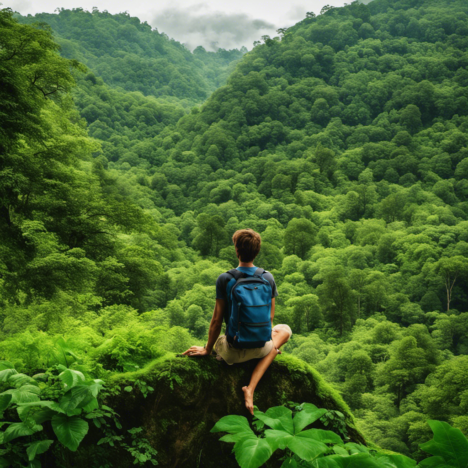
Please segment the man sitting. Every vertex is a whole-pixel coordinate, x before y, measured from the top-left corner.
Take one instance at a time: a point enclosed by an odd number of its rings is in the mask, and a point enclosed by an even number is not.
[[[192,357],[209,356],[214,348],[218,360],[223,360],[230,365],[254,359],[260,359],[252,374],[249,385],[243,387],[246,408],[253,414],[253,399],[256,386],[278,353],[281,346],[290,339],[292,332],[288,325],[277,325],[273,327],[273,322],[275,310],[275,298],[278,294],[273,276],[268,272],[254,266],[253,261],[260,251],[261,243],[261,238],[258,233],[250,229],[245,229],[234,232],[233,240],[239,262],[237,269],[220,275],[216,283],[216,303],[210,325],[208,342],[205,347],[193,346],[183,354]],[[239,329],[237,329],[237,321],[230,321],[233,309],[232,298],[233,287],[243,283],[249,283],[244,289],[249,290],[256,290],[266,285],[263,289],[271,294],[271,303],[265,304],[271,323],[267,322],[266,330],[269,339],[260,347],[250,347],[250,342],[245,342],[243,349],[240,331],[242,324],[239,318]],[[228,329],[231,328],[230,333],[219,337],[224,317]],[[243,333],[243,338],[249,340],[249,330]],[[252,328],[251,335],[255,335],[256,329]],[[251,281],[253,286],[248,289],[248,287]],[[251,305],[252,308],[261,306]],[[257,326],[257,324],[245,324]]]

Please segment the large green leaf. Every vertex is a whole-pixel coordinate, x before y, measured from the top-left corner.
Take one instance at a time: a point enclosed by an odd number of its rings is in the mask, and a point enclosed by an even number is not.
[[[298,465],[296,461],[292,458],[287,458],[289,459],[284,460],[283,465],[282,463],[281,468],[298,468]]]
[[[22,403],[19,404],[17,410],[19,416],[21,420],[26,420],[31,412],[33,408],[41,407],[44,408],[48,408],[53,411],[60,413],[64,413],[64,410],[56,402],[50,401],[34,401],[36,402]]]
[[[294,436],[285,431],[272,429],[272,430],[269,429],[265,431],[265,436],[271,447],[274,452],[277,449],[285,450],[288,445],[290,441]]]
[[[369,452],[369,448],[363,445],[350,442],[345,444],[345,448],[352,454],[362,453],[366,453]]]
[[[254,415],[260,420],[270,427],[275,430],[283,430],[293,435],[294,431],[292,417],[292,412],[288,408],[281,406],[271,408],[264,413],[256,409],[254,411]]]
[[[255,437],[257,438],[248,438],[240,440],[234,447],[235,456],[240,468],[257,468],[263,465],[272,455],[272,450],[266,439],[262,439]]]
[[[62,397],[59,402],[61,408],[68,413],[78,408],[84,407],[88,404],[95,398],[93,394],[92,387],[88,385],[78,385],[74,387],[64,395]]]
[[[335,433],[331,431],[319,429],[310,429],[305,431],[301,432],[301,434],[308,434],[307,438],[308,437],[312,438],[323,443],[342,444],[341,438]]]
[[[0,361],[0,371],[2,371],[6,369],[14,369],[14,365],[8,361]]]
[[[68,369],[58,375],[60,376],[59,377],[62,381],[64,384],[67,391],[79,384],[84,382],[85,378],[83,374],[79,371],[74,370],[70,369]]]
[[[447,464],[452,465],[456,468],[468,468],[468,440],[459,429],[451,427],[448,423],[439,421],[429,420],[428,423],[434,434],[433,439],[423,444],[420,444],[420,448],[431,455],[442,457]]]
[[[382,465],[379,464],[377,460],[368,453],[359,453],[348,457],[344,457],[336,455],[319,458],[313,461],[313,466],[316,468],[382,468]]]
[[[425,459],[420,462],[418,466],[420,467],[429,468],[453,468],[453,465],[448,465],[444,460],[442,457],[436,456],[437,457],[432,457]]]
[[[287,445],[289,449],[297,455],[302,459],[308,461],[312,460],[321,454],[327,452],[328,448],[326,444],[315,439],[315,435],[310,431],[304,431],[298,434],[297,434],[291,438]]]
[[[37,386],[38,386],[38,384],[36,380],[30,377],[25,374],[20,373],[16,373],[16,374],[11,375],[8,380],[9,383],[13,384],[17,388],[22,386],[26,384]]]
[[[99,408],[99,404],[97,398],[93,398],[90,402],[83,407],[83,410],[87,412],[88,413],[94,410]]]
[[[377,454],[376,456],[381,466],[387,468],[411,468],[416,467],[417,464],[416,461],[403,455],[397,454],[393,455],[389,455]]]
[[[228,434],[220,438],[220,441],[227,442],[235,443],[238,442],[243,439],[248,438],[254,438],[258,437],[251,431],[249,432],[241,432],[232,434]]]
[[[233,415],[229,415],[220,419],[211,430],[212,433],[217,432],[227,432],[233,434],[246,431],[247,432],[251,431],[248,421],[245,417],[241,416]]]
[[[6,410],[10,404],[12,399],[12,395],[10,394],[6,394],[4,395],[0,395],[0,412],[2,412]]]
[[[40,390],[37,386],[31,385],[23,385],[22,387],[15,389],[11,389],[6,391],[1,394],[2,395],[10,394],[12,397],[11,403],[17,403],[15,404],[39,401]]]
[[[36,455],[39,455],[47,451],[50,446],[53,442],[53,440],[42,440],[33,443],[26,449],[29,461],[33,461]]]
[[[1,370],[0,373],[0,382],[6,382],[12,375],[17,374],[17,371],[15,369],[7,368],[8,369]]]
[[[32,417],[37,424],[41,424],[52,419],[53,416],[57,414],[57,412],[52,410],[48,408],[44,408],[44,409],[39,411],[32,414]]]
[[[301,405],[303,409],[295,415],[293,420],[294,426],[294,433],[296,434],[303,430],[307,426],[311,424],[317,420],[324,415],[328,411],[325,409],[318,409],[315,405],[308,403],[304,403]]]
[[[5,430],[3,439],[3,443],[6,443],[19,437],[31,435],[43,429],[41,425],[35,425],[31,426],[23,422],[19,423],[13,423]]]
[[[76,451],[79,445],[89,430],[89,426],[87,422],[77,416],[70,417],[63,414],[57,414],[52,417],[52,427],[58,439],[61,443],[72,451]]]

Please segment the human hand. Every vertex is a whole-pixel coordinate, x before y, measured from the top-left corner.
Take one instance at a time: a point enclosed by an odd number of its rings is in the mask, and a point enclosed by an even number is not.
[[[203,347],[197,346],[193,346],[183,353],[181,354],[191,357],[196,357],[207,356],[208,354],[207,350]]]

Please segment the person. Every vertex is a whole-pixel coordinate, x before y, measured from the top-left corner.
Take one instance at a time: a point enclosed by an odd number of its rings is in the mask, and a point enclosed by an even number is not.
[[[203,347],[193,346],[182,354],[191,357],[201,357],[211,355],[214,348],[218,360],[223,360],[229,365],[255,359],[260,359],[253,372],[248,386],[243,386],[245,405],[248,411],[253,415],[253,403],[255,390],[260,380],[272,362],[280,352],[280,348],[290,339],[292,332],[288,325],[273,325],[275,310],[275,299],[278,295],[276,285],[272,274],[265,271],[262,277],[270,283],[272,292],[270,317],[272,328],[271,340],[267,341],[262,348],[240,349],[233,346],[226,335],[219,336],[222,328],[223,318],[228,324],[229,318],[228,302],[230,290],[236,281],[230,273],[224,273],[219,276],[216,283],[216,302],[210,325],[207,344]],[[247,275],[253,275],[258,269],[253,263],[261,248],[261,236],[251,229],[243,229],[235,232],[232,239],[239,262],[237,269]]]

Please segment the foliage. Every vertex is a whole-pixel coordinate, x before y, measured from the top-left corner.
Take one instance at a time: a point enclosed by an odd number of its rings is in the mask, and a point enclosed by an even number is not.
[[[220,441],[234,443],[233,451],[240,468],[257,468],[264,465],[278,449],[285,452],[281,458],[283,462],[282,467],[300,467],[329,468],[357,466],[364,468],[382,467],[405,468],[416,467],[416,461],[399,454],[383,453],[355,443],[345,442],[334,432],[318,428],[304,429],[315,423],[328,413],[326,409],[318,409],[315,405],[304,403],[295,407],[295,414],[285,406],[272,407],[264,413],[255,408],[254,414],[258,421],[254,423],[256,431],[252,430],[246,418],[232,415],[221,418],[210,432],[228,432]],[[466,467],[468,452],[468,441],[461,431],[443,422],[429,420],[429,424],[434,433],[432,440],[421,445],[421,449],[435,456],[424,459],[418,466],[423,467]],[[265,425],[271,428],[264,430]]]
[[[191,52],[128,14],[62,9],[55,15],[19,16],[6,9],[0,11],[0,102],[5,110],[0,116],[0,358],[11,361],[19,372],[32,376],[58,364],[103,379],[116,372],[137,372],[166,351],[180,352],[193,344],[206,342],[218,275],[236,265],[230,238],[236,229],[250,226],[262,235],[262,251],[256,262],[272,271],[278,285],[275,321],[289,324],[295,334],[284,350],[311,364],[342,393],[367,437],[382,447],[420,460],[425,456],[419,444],[428,439],[427,419],[449,423],[467,434],[468,275],[468,143],[467,4],[461,0],[375,0],[366,5],[354,2],[341,8],[324,7],[320,15],[308,13],[303,21],[271,38],[265,36],[252,51]],[[330,411],[320,421],[339,432]],[[254,450],[266,454],[264,441]],[[39,453],[46,445],[38,445],[30,454]],[[151,392],[142,382],[138,391]]]

